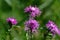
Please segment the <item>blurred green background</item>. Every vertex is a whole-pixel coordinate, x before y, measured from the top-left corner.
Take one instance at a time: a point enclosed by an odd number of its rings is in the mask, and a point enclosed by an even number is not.
[[[26,13],[24,13],[24,8],[30,5],[36,5],[37,7],[39,7],[42,12],[42,14],[39,16],[35,18],[36,20],[39,21],[40,24],[40,27],[42,27],[45,26],[46,23],[47,23],[48,20],[51,20],[54,21],[57,24],[58,28],[60,27],[60,0],[0,0],[0,40],[10,40],[9,38],[10,35],[7,34],[7,31],[9,26],[8,25],[7,23],[6,20],[8,17],[13,17],[17,19],[18,23],[16,26],[18,26],[19,28],[13,28],[11,32],[12,39],[11,40],[28,40],[26,39],[26,32],[24,31],[24,22],[25,22],[25,20],[27,20],[28,19],[28,15]],[[43,39],[43,34],[42,34],[44,32],[44,29],[42,30],[39,28],[39,31],[37,35],[36,34],[33,40],[42,40]],[[54,38],[52,38],[52,40],[60,40],[60,36],[57,35]],[[41,31],[43,31],[41,32]]]

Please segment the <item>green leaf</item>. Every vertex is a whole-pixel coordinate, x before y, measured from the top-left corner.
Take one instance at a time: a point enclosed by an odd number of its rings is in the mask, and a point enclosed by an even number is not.
[[[40,10],[42,10],[48,6],[54,1],[52,0],[46,0],[44,3],[39,6]]]
[[[11,7],[12,3],[11,0],[5,0]]]
[[[24,28],[22,28],[19,26],[13,26],[10,31],[11,31],[10,34],[12,35],[10,35],[12,38],[12,40],[26,40],[25,33],[23,29]]]

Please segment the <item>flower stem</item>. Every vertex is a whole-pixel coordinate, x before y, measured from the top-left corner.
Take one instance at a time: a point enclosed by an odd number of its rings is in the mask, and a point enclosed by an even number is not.
[[[53,39],[52,38],[52,35],[49,36],[49,34],[50,30],[47,30],[44,34],[44,39],[42,40],[47,40],[47,36],[51,37],[50,39],[49,37],[49,40]]]
[[[8,30],[9,40],[12,40],[11,32],[9,31]]]
[[[28,30],[26,34],[27,40],[32,40],[32,31],[30,30]]]
[[[11,32],[12,24],[9,24],[10,27],[9,27],[8,31],[9,39],[12,40]]]
[[[47,37],[50,31],[51,30],[47,30],[44,34],[44,39],[42,40],[46,40]]]
[[[46,40],[47,35],[48,34],[44,33],[44,39],[42,40]]]

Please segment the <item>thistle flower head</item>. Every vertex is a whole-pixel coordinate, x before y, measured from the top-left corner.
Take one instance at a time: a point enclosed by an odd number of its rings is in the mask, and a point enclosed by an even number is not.
[[[33,17],[37,16],[41,14],[41,10],[40,12],[39,8],[31,6],[25,8],[25,12],[29,12],[31,17]]]
[[[13,24],[11,25],[16,25],[17,24],[17,20],[13,18],[7,18],[7,22]]]
[[[38,22],[36,20],[32,19],[31,19],[25,22],[25,29],[26,31],[31,30],[33,31],[31,32],[36,32],[39,26]]]
[[[46,25],[46,26],[53,34],[58,33],[56,34],[60,35],[60,31],[57,27],[57,25],[53,22],[49,20],[49,21]]]

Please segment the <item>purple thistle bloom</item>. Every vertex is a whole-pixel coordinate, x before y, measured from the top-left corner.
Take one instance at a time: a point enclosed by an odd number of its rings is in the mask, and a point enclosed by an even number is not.
[[[7,18],[7,22],[9,23],[9,21],[12,25],[16,25],[17,24],[17,20],[13,18]]]
[[[36,32],[39,27],[39,23],[35,20],[33,19],[31,19],[25,22],[25,29],[26,31],[31,30],[33,31],[31,32]]]
[[[41,10],[40,12],[39,8],[31,6],[25,8],[25,12],[29,12],[31,17],[33,17],[37,16],[41,14]]]
[[[46,27],[50,30],[53,35],[57,33],[59,35],[60,35],[60,31],[57,27],[57,25],[53,22],[49,20],[49,21],[46,25]]]

